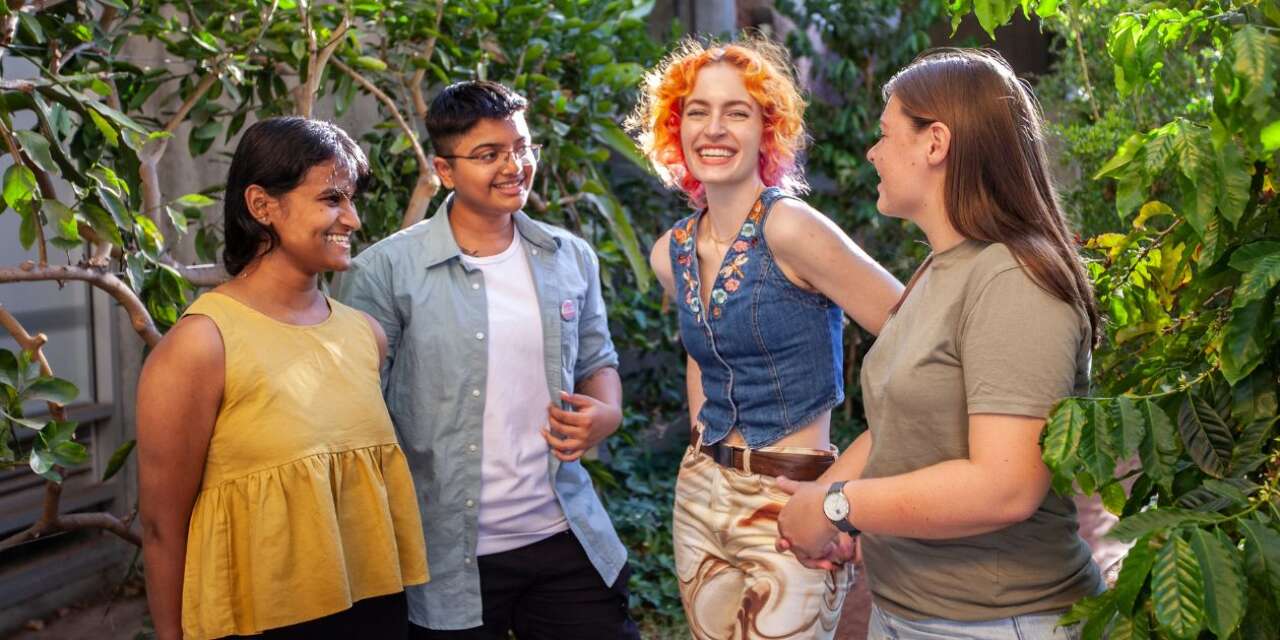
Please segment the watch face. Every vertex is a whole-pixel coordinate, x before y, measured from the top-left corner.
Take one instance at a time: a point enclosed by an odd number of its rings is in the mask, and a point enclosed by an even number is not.
[[[849,504],[843,493],[838,492],[827,495],[824,501],[824,511],[826,516],[833,521],[846,519],[849,513]]]

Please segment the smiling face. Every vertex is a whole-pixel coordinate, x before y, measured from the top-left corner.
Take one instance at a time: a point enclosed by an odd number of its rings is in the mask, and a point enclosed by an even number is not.
[[[267,256],[286,259],[301,271],[311,274],[334,270],[346,270],[351,264],[350,235],[362,226],[353,201],[356,190],[356,177],[350,167],[332,160],[310,167],[300,185],[276,198],[272,198],[255,185],[247,190],[246,197],[256,217],[271,226],[279,237],[279,243]]]
[[[752,98],[738,69],[727,63],[712,63],[699,70],[693,89],[683,102],[680,133],[682,150],[688,169],[697,180],[707,185],[725,186],[759,180],[759,164],[763,124],[760,105]]]
[[[931,162],[932,139],[928,128],[917,129],[911,118],[904,112],[898,100],[891,96],[880,119],[881,137],[867,152],[867,157],[879,175],[877,208],[881,213],[893,217],[911,219],[924,208],[925,199],[940,188],[946,170],[940,170],[936,160]]]
[[[455,191],[453,207],[482,216],[508,215],[522,209],[527,202],[536,170],[536,161],[531,154],[522,155],[519,161],[513,160],[510,150],[527,150],[532,143],[528,127],[523,113],[518,112],[505,119],[483,118],[464,134],[454,140],[446,155],[466,156],[447,159],[436,157],[435,164],[438,174],[444,186]],[[486,164],[486,154],[496,154],[496,160]]]

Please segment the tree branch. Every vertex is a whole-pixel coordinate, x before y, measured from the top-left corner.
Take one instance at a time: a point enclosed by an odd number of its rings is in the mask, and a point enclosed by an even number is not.
[[[430,161],[422,148],[415,130],[406,121],[393,99],[361,74],[338,59],[332,59],[332,64],[350,77],[360,86],[380,101],[389,111],[402,132],[410,141],[418,166],[418,179],[402,219],[401,228],[411,226],[424,218],[428,205],[439,189],[439,180]]]
[[[130,529],[129,523],[121,520],[112,514],[104,512],[60,515],[58,512],[62,487],[59,483],[47,481],[41,517],[29,527],[0,541],[0,551],[8,549],[53,533],[66,532],[85,529],[98,529],[107,531],[136,546],[141,546],[142,542],[140,536]]]
[[[428,110],[428,106],[424,96],[422,86],[426,73],[426,68],[420,68],[415,71],[412,77],[410,88],[411,95],[415,109],[415,113],[419,120],[425,120]],[[424,48],[424,59],[429,66],[437,43],[439,30],[441,26],[444,8],[444,0],[437,0],[435,24],[432,35]]]
[[[162,337],[143,303],[129,287],[114,275],[100,268],[73,266],[38,266],[30,261],[18,267],[0,267],[0,283],[34,281],[81,281],[86,282],[110,295],[123,307],[130,317],[132,326],[148,346],[154,347]]]
[[[299,2],[298,6],[303,15],[305,27],[307,31],[310,51],[307,80],[294,89],[298,93],[295,97],[298,115],[311,118],[315,98],[320,86],[324,70],[332,55],[342,41],[350,27],[350,15],[345,15],[334,31],[329,42],[317,50],[316,32],[312,29],[307,4]]]
[[[163,204],[163,197],[159,182],[158,165],[166,151],[169,137],[160,137],[147,142],[139,153],[139,177],[142,183],[143,198],[143,213],[156,224],[159,229],[167,228],[160,214]],[[198,102],[204,97],[221,75],[221,60],[220,59],[208,73],[204,76],[166,124],[164,130],[171,135],[175,132]]]
[[[25,4],[25,0],[6,0],[9,11],[9,14],[0,20],[0,56],[1,58],[12,42],[18,26],[18,12],[22,9]]]

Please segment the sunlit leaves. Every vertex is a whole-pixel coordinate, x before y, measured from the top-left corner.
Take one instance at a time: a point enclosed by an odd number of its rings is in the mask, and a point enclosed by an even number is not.
[[[1157,553],[1152,571],[1152,582],[1155,617],[1161,628],[1174,639],[1194,639],[1204,624],[1204,581],[1200,566],[1190,546],[1181,534],[1175,531]]]

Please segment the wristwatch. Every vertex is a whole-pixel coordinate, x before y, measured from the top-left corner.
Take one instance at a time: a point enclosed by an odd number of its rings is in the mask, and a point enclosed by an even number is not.
[[[847,481],[839,481],[832,484],[826,494],[823,503],[824,514],[838,530],[851,535],[857,535],[861,532],[849,521],[851,506],[843,492],[843,488]]]

